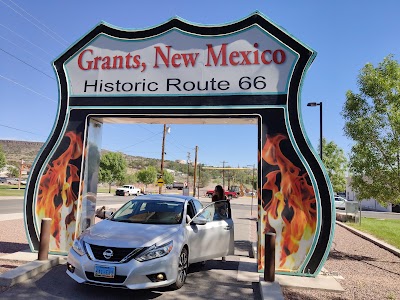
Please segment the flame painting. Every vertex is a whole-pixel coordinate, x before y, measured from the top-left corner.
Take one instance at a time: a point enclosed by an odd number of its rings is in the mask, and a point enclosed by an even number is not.
[[[272,136],[267,135],[266,142],[262,150],[261,157],[264,162],[276,169],[271,171],[266,174],[266,180],[262,188],[266,193],[259,194],[272,196],[263,196],[261,204],[261,228],[262,232],[261,239],[263,239],[265,233],[270,232],[276,233],[276,271],[294,272],[297,271],[304,261],[315,237],[317,217],[315,193],[312,185],[307,182],[308,174],[303,170],[294,164],[282,153],[281,142],[288,139],[282,133]],[[260,271],[264,265],[264,242],[260,242],[258,252],[260,255],[258,262],[258,267]]]
[[[59,157],[54,159],[49,163],[40,179],[36,205],[36,211],[38,223],[43,218],[52,218],[50,244],[49,248],[51,252],[67,251],[72,245],[74,238],[75,232],[77,204],[79,196],[73,189],[73,184],[79,187],[82,183],[79,176],[80,170],[74,161],[82,157],[83,147],[81,133],[77,134],[71,130],[65,134],[63,142],[68,138],[70,143],[67,148]],[[40,228],[40,224],[38,224],[37,228]]]

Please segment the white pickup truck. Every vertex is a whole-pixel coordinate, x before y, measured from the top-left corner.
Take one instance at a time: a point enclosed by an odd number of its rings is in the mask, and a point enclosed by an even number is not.
[[[117,188],[116,193],[117,196],[127,196],[134,195],[136,196],[140,194],[141,192],[141,190],[132,185],[124,185],[121,187]]]

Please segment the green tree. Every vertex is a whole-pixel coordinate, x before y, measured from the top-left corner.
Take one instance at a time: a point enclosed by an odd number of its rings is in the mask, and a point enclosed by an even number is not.
[[[17,167],[13,166],[10,165],[8,168],[8,177],[19,177],[19,169]]]
[[[342,111],[345,122],[345,134],[355,141],[350,158],[350,170],[352,177],[352,187],[357,192],[359,200],[372,198],[384,205],[391,203],[400,203],[400,64],[390,55],[375,67],[369,63],[364,66],[358,77],[359,94],[348,90],[346,97],[346,101]]]
[[[132,173],[134,174],[126,174],[124,181],[125,184],[129,184],[136,183],[138,182],[137,175],[137,173]]]
[[[171,184],[173,183],[175,178],[174,175],[169,172],[165,170],[163,170],[163,179],[165,184]]]
[[[4,166],[5,168],[6,163],[6,159],[5,154],[3,150],[1,144],[0,146],[0,168],[1,170]]]
[[[119,183],[124,181],[126,174],[126,163],[125,159],[121,153],[111,152],[102,155],[100,160],[99,179],[100,182],[107,183],[109,184],[109,193],[111,193],[111,184],[115,182]]]
[[[334,192],[338,193],[339,192],[344,192],[346,189],[346,173],[348,165],[348,161],[344,153],[343,149],[337,146],[337,144],[332,141],[328,142],[323,137],[323,162],[330,178],[333,188]]]
[[[148,184],[154,184],[157,178],[157,172],[156,168],[152,166],[148,166],[148,167],[137,172],[137,175],[138,181],[146,185],[146,189]]]
[[[209,170],[204,170],[200,168],[198,169],[200,170],[198,176],[199,183],[199,187],[202,188],[206,187],[209,183],[211,179],[211,176],[209,172],[206,172]]]

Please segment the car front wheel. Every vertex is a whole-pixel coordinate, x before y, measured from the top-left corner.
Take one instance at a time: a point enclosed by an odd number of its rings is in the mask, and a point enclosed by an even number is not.
[[[178,266],[178,272],[176,281],[171,287],[174,289],[180,289],[184,284],[187,276],[188,266],[188,252],[186,248],[183,248],[179,257]]]

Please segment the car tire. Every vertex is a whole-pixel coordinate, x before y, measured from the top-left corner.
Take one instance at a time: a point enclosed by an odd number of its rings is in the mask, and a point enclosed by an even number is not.
[[[187,276],[188,270],[188,252],[186,248],[183,248],[179,257],[178,264],[177,268],[178,268],[177,276],[176,281],[175,283],[171,285],[171,288],[177,290],[175,289],[180,289],[184,284]]]
[[[208,198],[212,198],[212,194],[208,194],[208,196],[207,194]]]

